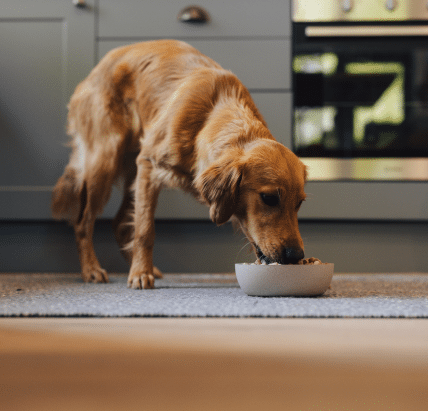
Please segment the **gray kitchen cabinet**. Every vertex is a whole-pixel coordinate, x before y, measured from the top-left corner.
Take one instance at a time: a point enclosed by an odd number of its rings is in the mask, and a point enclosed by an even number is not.
[[[62,171],[70,151],[64,146],[67,141],[65,130],[67,102],[74,88],[89,72],[93,66],[95,58],[94,5],[95,0],[87,0],[87,7],[81,9],[74,6],[72,0],[1,0],[0,5],[0,206],[0,219],[37,219],[50,218],[50,200],[52,187]]]
[[[120,2],[116,0],[86,0],[86,8],[77,8],[71,0],[1,0],[0,8],[0,116],[0,219],[39,219],[50,218],[50,198],[52,188],[67,162],[69,153],[65,131],[67,102],[76,85],[85,77],[106,52],[121,45],[160,38],[174,38],[187,41],[237,75],[249,89],[275,137],[285,145],[290,146],[292,100],[290,73],[291,39],[290,0],[210,0],[200,0],[195,3],[204,8],[211,17],[206,24],[183,23],[176,18],[181,10],[193,3],[182,0],[127,0]],[[208,219],[208,209],[181,192],[165,190],[161,193],[156,217],[168,219]],[[120,205],[120,192],[116,189],[102,217],[112,218]]]
[[[99,38],[126,38],[130,39],[141,38],[197,38],[219,38],[284,37],[289,37],[291,33],[291,13],[290,0],[169,0],[158,0],[154,1],[134,0],[119,1],[115,0],[99,0],[100,9],[99,32]],[[209,15],[209,24],[188,24],[178,21],[177,17],[183,9],[192,5],[202,7]]]

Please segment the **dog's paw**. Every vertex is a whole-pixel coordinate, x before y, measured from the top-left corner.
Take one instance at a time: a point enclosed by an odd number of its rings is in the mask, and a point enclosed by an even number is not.
[[[145,273],[141,273],[137,274],[130,274],[127,281],[128,285],[129,288],[138,289],[153,289],[154,287],[154,283],[155,277],[153,274]]]
[[[108,276],[106,270],[105,270],[100,267],[89,267],[82,270],[82,277],[84,282],[99,283],[108,283],[109,281]]]
[[[153,267],[153,274],[155,278],[159,278],[159,279],[163,278],[163,274],[162,273],[157,267]]]

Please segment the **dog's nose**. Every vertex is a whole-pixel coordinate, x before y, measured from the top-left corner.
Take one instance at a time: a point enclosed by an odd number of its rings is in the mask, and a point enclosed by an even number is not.
[[[298,247],[287,247],[283,249],[281,257],[281,264],[295,264],[300,260],[304,258],[304,252],[302,248]]]

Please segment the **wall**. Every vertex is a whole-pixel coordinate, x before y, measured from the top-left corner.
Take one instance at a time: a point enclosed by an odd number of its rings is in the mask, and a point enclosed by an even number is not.
[[[300,228],[305,244],[307,256],[315,256],[326,262],[334,262],[336,272],[428,272],[427,252],[428,248],[428,223],[365,222],[301,221]],[[167,221],[157,221],[156,228],[157,233],[154,256],[155,263],[163,272],[233,272],[235,262],[251,262],[255,260],[243,235],[235,232],[230,224],[219,227],[208,221],[179,222]],[[78,272],[80,268],[72,229],[64,223],[51,221],[23,222],[0,222],[0,272]],[[95,233],[95,247],[102,266],[111,272],[126,272],[128,268],[116,246],[110,222],[106,220],[97,221]]]

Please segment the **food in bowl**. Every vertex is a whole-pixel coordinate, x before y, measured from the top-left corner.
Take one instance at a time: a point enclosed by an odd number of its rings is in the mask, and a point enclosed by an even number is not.
[[[307,258],[299,260],[297,263],[297,265],[302,265],[311,264],[316,265],[321,264],[325,264],[327,263],[322,263],[318,258],[312,257],[311,258]],[[258,259],[253,265],[283,265],[281,264],[276,262],[270,263],[269,264],[264,261],[260,263]],[[247,264],[248,266],[248,263],[244,263],[242,264]]]
[[[334,270],[334,264],[330,263],[322,263],[319,259],[313,258],[300,260],[298,264],[292,265],[282,265],[277,263],[267,264],[256,263],[252,264],[245,263],[239,264],[235,264],[235,270],[238,282],[241,288],[247,295],[254,296],[315,296],[324,294],[329,287],[331,282]]]

